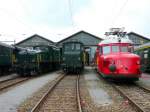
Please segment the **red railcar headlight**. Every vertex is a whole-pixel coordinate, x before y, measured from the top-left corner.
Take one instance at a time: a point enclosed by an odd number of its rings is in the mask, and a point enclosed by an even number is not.
[[[140,65],[140,61],[139,60],[135,63],[138,65]]]

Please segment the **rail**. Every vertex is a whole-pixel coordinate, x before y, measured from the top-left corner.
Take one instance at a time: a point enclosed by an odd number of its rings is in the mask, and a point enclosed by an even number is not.
[[[31,78],[24,78],[20,79],[18,78],[15,78],[6,80],[0,82],[0,91],[4,90],[5,89],[9,88],[18,84],[25,81],[29,80]]]
[[[147,112],[135,102],[124,93],[120,88],[113,84],[111,84],[123,97],[129,101],[131,102],[129,102],[132,106],[136,107],[137,110],[138,108],[138,112]]]
[[[39,111],[41,106],[42,106],[44,102],[48,97],[48,96],[56,87],[60,82],[61,81],[66,77],[66,75],[63,75],[59,76],[55,81],[54,79],[54,84],[53,82],[51,86],[48,90],[42,97],[36,105],[32,108],[31,112],[35,112]],[[76,79],[76,94],[77,106],[78,112],[83,112],[81,106],[80,97],[79,82],[80,76],[78,75]]]
[[[76,89],[77,93],[76,91],[77,95],[78,110],[80,112],[82,112],[81,102],[80,98],[81,100],[80,96],[80,92],[79,83],[80,75],[78,75],[77,80]]]
[[[37,112],[44,101],[48,96],[48,95],[56,86],[65,76],[66,75],[61,75],[60,77],[53,81],[55,81],[55,82],[48,90],[39,101],[33,108],[31,111],[32,112]]]

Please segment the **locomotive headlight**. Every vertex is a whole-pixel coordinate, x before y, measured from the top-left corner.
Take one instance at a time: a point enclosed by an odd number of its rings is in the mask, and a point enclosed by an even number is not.
[[[139,60],[135,63],[138,65],[140,65],[140,61]]]

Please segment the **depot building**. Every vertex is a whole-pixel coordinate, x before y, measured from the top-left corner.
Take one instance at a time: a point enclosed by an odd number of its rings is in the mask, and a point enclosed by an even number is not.
[[[84,49],[86,53],[87,63],[89,66],[92,62],[94,58],[95,51],[98,43],[102,41],[104,39],[102,38],[101,38],[90,33],[84,31],[80,31],[76,33],[69,36],[64,39],[59,41],[60,42],[54,42],[50,40],[45,37],[43,37],[37,34],[31,36],[14,45],[21,47],[28,48],[32,49],[33,46],[38,45],[55,45],[61,48],[62,48],[62,44],[69,41],[79,41],[83,43],[85,47],[84,48]],[[133,32],[129,32],[131,33],[128,33],[129,39],[131,39],[136,46],[139,45],[149,42],[150,42],[150,39]]]

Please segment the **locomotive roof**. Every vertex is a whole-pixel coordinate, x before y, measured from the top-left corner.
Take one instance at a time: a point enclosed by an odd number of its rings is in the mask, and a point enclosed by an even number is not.
[[[42,47],[40,46],[44,47],[42,46],[46,47],[50,47],[54,50],[60,50],[60,48],[54,45],[38,45],[33,47]]]
[[[43,52],[40,50],[35,50],[27,49],[23,49],[20,51],[20,54],[32,53],[31,54]]]
[[[73,43],[77,43],[84,44],[82,42],[78,41],[68,41],[62,44]]]
[[[148,48],[150,48],[150,42],[139,46],[137,46],[135,48],[135,50],[143,49]]]
[[[108,38],[106,39],[101,41],[98,45],[107,44],[118,43],[132,43],[130,44],[134,43],[129,39],[126,37],[120,38],[116,36],[110,36],[105,38]],[[120,39],[120,42],[119,41]]]
[[[0,46],[3,46],[8,48],[12,48],[13,50],[14,47],[10,45],[0,42]]]
[[[37,46],[32,46],[35,47],[46,46],[56,48],[60,48],[54,45],[35,45]]]

